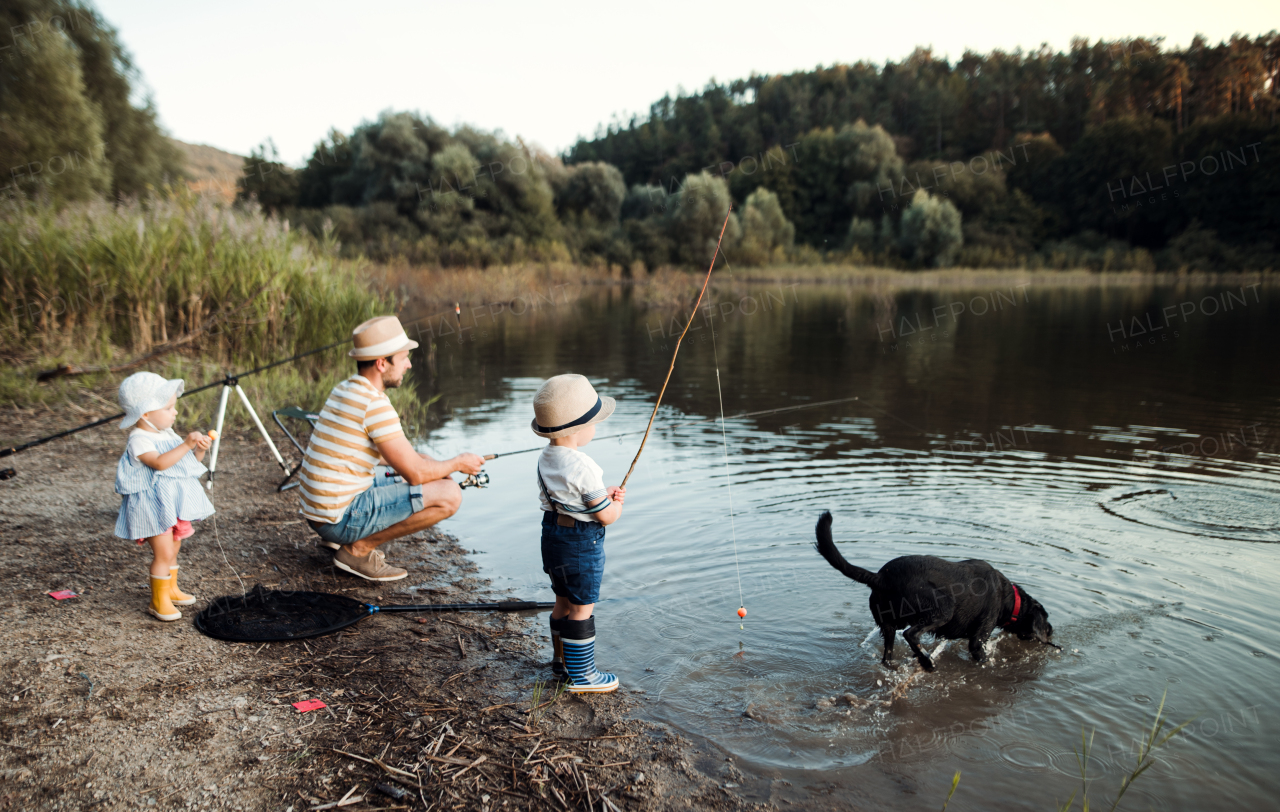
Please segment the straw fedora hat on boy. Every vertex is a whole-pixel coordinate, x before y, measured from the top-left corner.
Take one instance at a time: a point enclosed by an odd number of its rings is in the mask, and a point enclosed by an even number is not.
[[[603,421],[614,412],[616,402],[612,397],[599,397],[585,376],[574,374],[563,374],[548,379],[540,388],[534,398],[535,418],[532,423],[532,431],[542,437],[552,439],[571,435],[590,425]]]
[[[418,342],[409,339],[397,316],[382,316],[369,319],[358,326],[352,331],[354,347],[348,354],[357,360],[374,360],[387,357],[401,351],[414,349],[419,346]]]

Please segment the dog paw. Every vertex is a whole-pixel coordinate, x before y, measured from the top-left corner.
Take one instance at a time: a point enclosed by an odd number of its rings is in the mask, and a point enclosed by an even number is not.
[[[932,659],[922,658],[919,662],[922,668],[927,672],[932,672],[936,669]]]

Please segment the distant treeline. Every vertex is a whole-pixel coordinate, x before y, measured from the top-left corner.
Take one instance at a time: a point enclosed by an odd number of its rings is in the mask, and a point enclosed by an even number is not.
[[[246,159],[237,195],[341,245],[345,253],[442,265],[477,266],[540,259],[645,267],[706,264],[729,205],[733,205],[723,250],[733,264],[848,262],[914,268],[943,266],[1120,269],[1259,268],[1280,266],[1280,36],[1274,33],[1212,45],[1198,38],[1184,50],[1164,50],[1159,40],[1075,41],[1067,52],[967,53],[954,64],[919,49],[901,63],[840,65],[782,76],[756,76],[655,103],[647,116],[609,127],[557,157],[467,126],[450,131],[420,113],[387,112],[347,133],[330,131],[301,169],[284,166],[269,140]],[[11,0],[0,9],[0,156],[9,168],[0,195],[57,201],[143,195],[178,178],[181,158],[157,126],[154,106],[129,101],[138,76],[112,28],[80,0]]]
[[[950,265],[1118,269],[1272,267],[1280,263],[1274,239],[1280,222],[1280,36],[1272,35],[1209,46],[1198,38],[1184,51],[1162,51],[1159,41],[1075,42],[1069,52],[967,54],[954,65],[920,49],[901,64],[840,66],[784,76],[754,77],[653,104],[648,117],[613,126],[556,158],[469,128],[450,132],[419,114],[387,113],[347,135],[332,131],[300,172],[281,165],[267,144],[247,162],[241,193],[321,234],[330,226],[348,250],[442,264],[481,264],[539,257],[649,266],[705,263],[730,202],[738,206],[726,233],[725,254],[736,263],[853,261],[911,268]]]
[[[999,265],[1037,254],[1052,266],[1055,254],[1090,255],[1139,249],[1168,265],[1274,264],[1275,236],[1280,225],[1280,36],[1275,33],[1211,46],[1198,36],[1185,50],[1164,50],[1159,40],[1074,41],[1069,51],[967,53],[953,64],[921,48],[901,63],[840,65],[782,76],[755,76],[653,104],[647,117],[613,125],[568,151],[567,163],[602,161],[618,167],[629,184],[649,184],[669,190],[690,173],[708,171],[727,180],[734,199],[744,199],[761,185],[776,193],[799,241],[816,248],[908,249],[895,230],[919,188],[954,205],[962,219],[963,247],[946,240],[964,264]]]

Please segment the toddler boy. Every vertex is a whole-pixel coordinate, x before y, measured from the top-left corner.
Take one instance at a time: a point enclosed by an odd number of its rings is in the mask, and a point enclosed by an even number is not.
[[[626,488],[604,486],[602,469],[580,449],[594,437],[596,424],[607,418],[615,408],[614,398],[600,397],[584,376],[565,374],[548,379],[535,394],[533,432],[551,441],[536,463],[543,517],[541,547],[544,570],[550,577],[556,601],[550,620],[554,652],[552,670],[566,682],[569,693],[614,692],[620,683],[614,674],[597,671],[594,658],[595,626],[593,608],[597,601],[605,562],[604,543],[605,527],[620,518]]]

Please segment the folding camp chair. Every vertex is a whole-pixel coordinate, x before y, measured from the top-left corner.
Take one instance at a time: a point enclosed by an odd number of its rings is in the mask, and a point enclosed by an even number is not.
[[[309,430],[313,430],[319,418],[319,414],[295,406],[272,411],[272,417],[279,427],[297,449],[301,457],[305,455],[305,447],[299,440],[285,425],[281,420],[282,416],[290,419],[306,421]],[[301,460],[289,473],[278,487],[278,491],[283,491],[297,486],[301,483],[290,481],[302,466]]]

